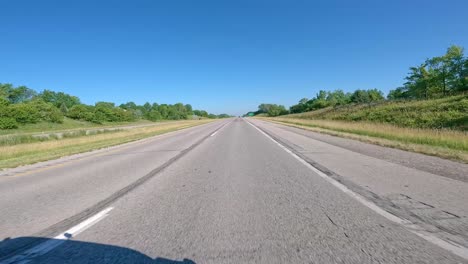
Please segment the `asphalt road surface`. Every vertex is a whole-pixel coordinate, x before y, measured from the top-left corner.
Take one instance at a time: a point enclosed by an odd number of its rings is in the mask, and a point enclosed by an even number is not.
[[[0,241],[0,263],[468,263],[468,194],[467,165],[445,160],[328,136],[258,120],[236,118],[222,120],[124,145],[0,172]]]

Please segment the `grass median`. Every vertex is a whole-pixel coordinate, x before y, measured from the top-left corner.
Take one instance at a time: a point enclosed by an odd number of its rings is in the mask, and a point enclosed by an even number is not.
[[[65,156],[93,150],[125,143],[165,133],[212,122],[214,120],[187,120],[183,121],[176,121],[164,123],[157,126],[139,127],[131,129],[115,131],[111,133],[84,135],[80,137],[64,138],[53,140],[5,146],[0,146],[0,167],[1,169],[14,167],[57,158]]]
[[[468,163],[468,133],[465,131],[460,131],[445,129],[425,129],[405,128],[383,123],[351,122],[331,120],[312,120],[292,118],[276,118],[258,117],[258,119],[274,122],[313,131],[336,136],[353,139],[369,143],[415,152],[451,159]]]

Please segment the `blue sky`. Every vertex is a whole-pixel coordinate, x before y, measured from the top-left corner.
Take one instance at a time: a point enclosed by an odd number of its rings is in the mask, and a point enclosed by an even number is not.
[[[259,103],[277,103],[290,106],[302,98],[314,96],[318,90],[379,88],[385,92],[402,84],[409,67],[418,64],[428,57],[443,54],[449,45],[456,44],[468,48],[468,1],[375,0],[361,1],[266,1],[243,0],[229,1],[180,0],[162,1],[30,1],[16,0],[12,1],[0,1],[2,20],[0,24],[0,82],[27,86],[36,90],[49,89],[77,95],[86,103],[91,104],[98,101],[128,102],[191,103],[193,107],[219,113],[241,114],[257,108]]]

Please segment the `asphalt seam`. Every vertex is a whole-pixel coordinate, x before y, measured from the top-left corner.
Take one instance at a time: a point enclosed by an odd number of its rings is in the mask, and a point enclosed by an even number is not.
[[[15,255],[39,244],[41,237],[52,237],[62,230],[66,230],[70,227],[75,225],[85,220],[91,216],[108,207],[109,205],[144,183],[158,174],[171,165],[176,161],[208,139],[213,132],[211,132],[205,136],[164,163],[132,183],[121,189],[115,192],[108,197],[100,201],[94,205],[86,209],[79,213],[67,218],[32,235],[31,236],[39,238],[28,243],[10,250],[8,254],[0,257],[0,261],[7,259]],[[217,132],[233,121],[229,121],[219,126],[214,132]]]

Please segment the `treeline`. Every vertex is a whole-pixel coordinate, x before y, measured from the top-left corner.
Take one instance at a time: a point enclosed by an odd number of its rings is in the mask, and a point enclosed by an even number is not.
[[[170,104],[145,103],[144,105],[138,105],[133,102],[129,102],[118,106],[111,102],[98,102],[93,105],[87,105],[82,103],[78,97],[61,92],[57,92],[46,90],[39,93],[25,86],[21,86],[15,87],[11,84],[0,84],[0,129],[11,129],[16,128],[21,124],[27,124],[45,121],[57,123],[62,123],[65,117],[77,120],[82,120],[100,124],[107,122],[122,122],[135,121],[141,119],[146,119],[151,121],[168,120],[194,119],[199,118],[219,118],[230,117],[226,114],[216,115],[210,114],[203,110],[193,110],[191,105],[182,103]]]
[[[376,102],[385,100],[383,93],[377,89],[371,89],[367,90],[357,90],[352,93],[346,93],[342,90],[328,91],[320,90],[315,97],[311,99],[305,98],[301,99],[298,104],[291,106],[288,111],[283,105],[271,104],[259,104],[257,112],[249,112],[255,115],[261,114],[265,114],[272,117],[292,113],[299,113],[311,111],[333,106],[345,105],[355,103],[355,104]]]
[[[357,90],[351,93],[346,93],[342,90],[328,91],[319,91],[316,96],[311,99],[304,98],[287,110],[284,106],[273,104],[260,104],[257,112],[250,112],[246,114],[265,114],[269,116],[277,116],[292,113],[299,113],[311,111],[329,107],[354,104],[361,104],[378,102],[386,100],[407,100],[434,99],[466,93],[468,92],[468,58],[464,56],[464,48],[454,45],[449,47],[444,55],[428,59],[423,63],[415,67],[411,67],[403,86],[390,91],[385,99],[383,92],[377,89]]]
[[[447,49],[447,53],[442,56],[430,58],[418,66],[410,68],[410,71],[403,86],[389,92],[388,99],[422,99],[439,98],[468,92],[468,58],[464,56],[464,48],[462,47],[453,45]]]
[[[290,107],[290,113],[298,113],[316,110],[332,106],[337,106],[350,104],[354,103],[355,104],[368,103],[382,101],[385,99],[383,92],[377,89],[362,90],[358,89],[352,93],[346,93],[341,90],[329,91],[325,91],[321,90],[314,98],[310,99],[304,98],[299,101],[299,103]]]

